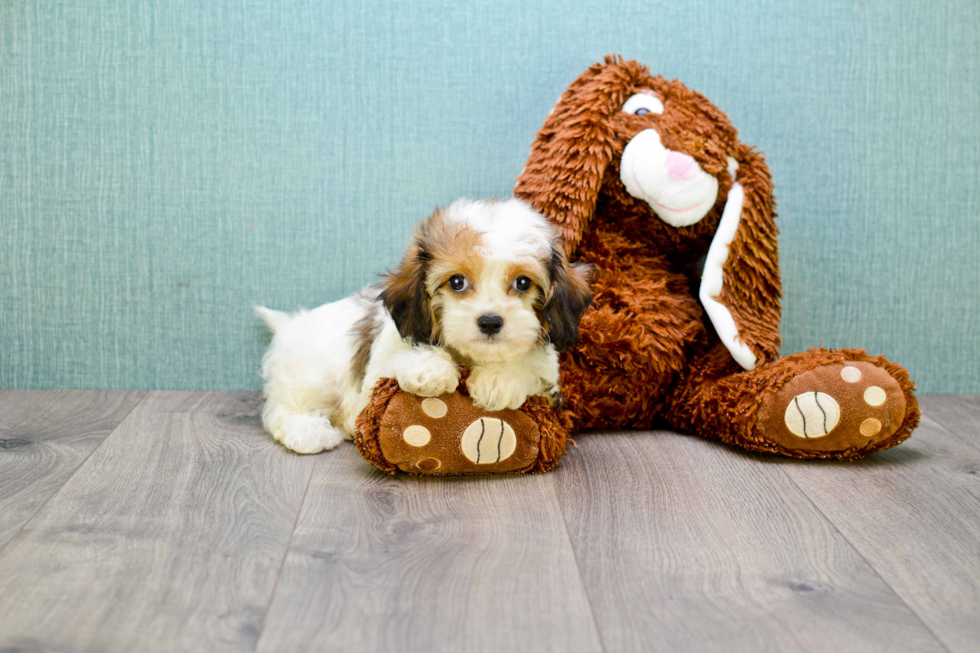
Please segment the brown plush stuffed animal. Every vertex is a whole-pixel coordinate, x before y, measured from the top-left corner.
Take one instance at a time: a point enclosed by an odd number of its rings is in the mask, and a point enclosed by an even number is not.
[[[741,142],[726,115],[701,95],[680,83],[652,75],[641,63],[608,56],[603,64],[594,65],[569,86],[539,132],[514,194],[561,226],[569,258],[594,264],[594,304],[581,321],[579,345],[562,357],[562,391],[577,428],[648,428],[662,421],[679,430],[754,450],[803,458],[853,459],[901,443],[918,424],[919,412],[907,372],[899,366],[860,350],[815,350],[779,358],[780,287],[771,175],[761,154]]]

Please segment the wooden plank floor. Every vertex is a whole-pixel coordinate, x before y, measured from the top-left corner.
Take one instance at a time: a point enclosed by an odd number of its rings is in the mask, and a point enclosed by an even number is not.
[[[911,441],[856,463],[805,462],[758,456],[671,432],[583,434],[554,473],[534,476],[430,479],[384,476],[365,463],[350,444],[311,458],[289,453],[265,436],[258,418],[260,399],[255,393],[0,391],[0,652],[17,651],[864,651],[980,651],[980,398],[969,396],[921,397],[924,419]]]

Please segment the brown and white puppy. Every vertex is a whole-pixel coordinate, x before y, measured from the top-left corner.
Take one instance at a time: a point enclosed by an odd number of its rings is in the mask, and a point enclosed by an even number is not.
[[[416,227],[411,244],[398,267],[376,285],[346,299],[291,315],[260,307],[256,309],[276,334],[263,360],[266,402],[262,419],[267,430],[288,448],[301,453],[317,453],[353,437],[355,419],[367,403],[379,378],[395,377],[403,390],[421,396],[437,396],[455,391],[460,379],[458,365],[470,367],[467,389],[477,406],[489,411],[518,408],[531,394],[558,398],[558,352],[570,348],[578,340],[578,323],[591,301],[587,265],[569,263],[558,240],[558,232],[545,218],[520,201],[458,201],[436,212]]]

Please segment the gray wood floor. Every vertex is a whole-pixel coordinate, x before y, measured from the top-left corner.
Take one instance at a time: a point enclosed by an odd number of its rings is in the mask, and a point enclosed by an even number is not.
[[[924,396],[922,424],[910,442],[855,463],[800,462],[752,455],[702,440],[665,432],[583,434],[551,475],[452,479],[390,478],[369,467],[350,444],[317,456],[292,455],[264,435],[258,417],[261,399],[254,393],[0,391],[0,652],[17,651],[768,651],[978,651],[980,638],[980,397]]]

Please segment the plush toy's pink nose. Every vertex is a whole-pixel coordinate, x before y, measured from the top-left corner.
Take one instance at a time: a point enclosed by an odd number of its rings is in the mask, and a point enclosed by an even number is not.
[[[698,164],[691,156],[677,152],[672,151],[667,154],[666,165],[669,177],[671,181],[680,181],[693,179],[699,170]]]

